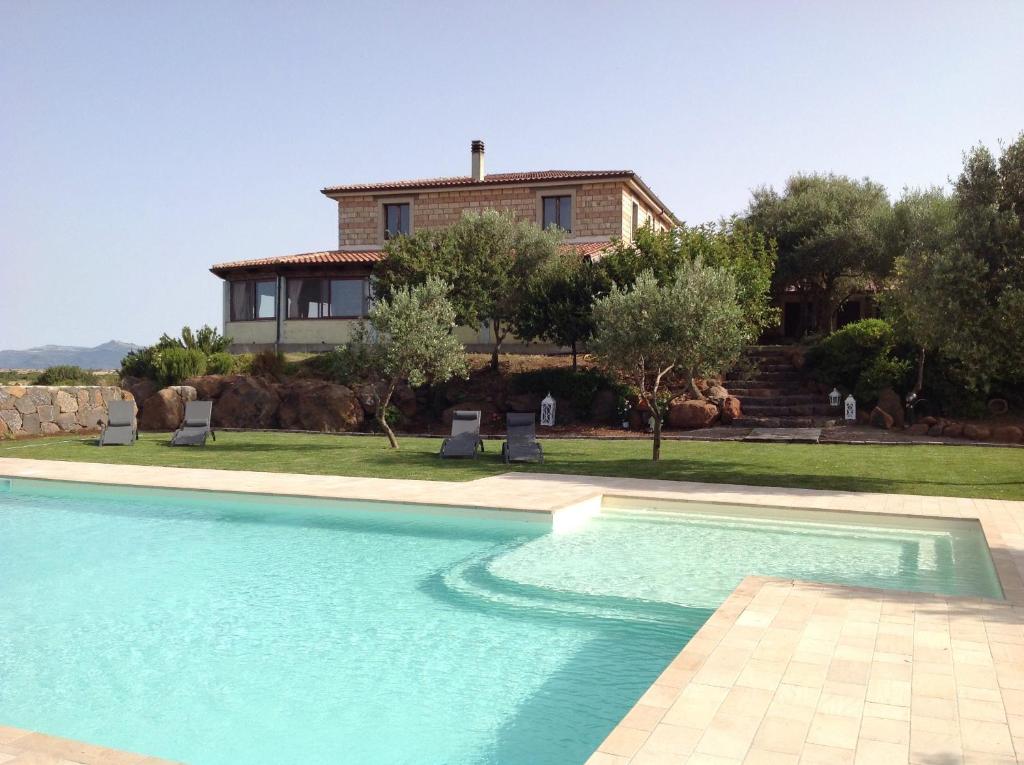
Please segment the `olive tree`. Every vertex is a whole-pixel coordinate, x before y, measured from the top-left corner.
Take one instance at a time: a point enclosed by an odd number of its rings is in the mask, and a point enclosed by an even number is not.
[[[391,448],[398,448],[398,442],[387,420],[387,410],[397,386],[404,380],[414,387],[430,382],[443,382],[455,376],[467,376],[468,370],[463,344],[454,336],[455,311],[448,297],[449,288],[446,282],[430,277],[422,285],[398,288],[389,298],[376,302],[369,312],[369,323],[358,326],[353,344],[365,350],[369,365],[377,380],[378,396],[376,419],[386,435]]]
[[[816,305],[816,330],[823,332],[835,330],[836,311],[852,294],[869,288],[876,280],[888,274],[891,264],[881,233],[892,211],[884,187],[867,179],[855,180],[844,176],[815,174],[792,176],[781,193],[770,187],[755,188],[746,219],[753,228],[778,244],[778,261],[774,276],[776,292],[792,288]]]
[[[408,237],[396,237],[386,244],[387,258],[375,269],[376,293],[386,299],[396,290],[423,283],[430,277],[443,279],[449,284],[450,296],[459,324],[474,327],[486,324],[493,333],[492,368],[497,369],[502,342],[513,332],[532,277],[543,264],[557,255],[563,235],[556,229],[543,230],[534,223],[517,219],[512,213],[486,210],[479,213],[465,213],[460,220],[445,229],[420,232]]]
[[[593,305],[595,300],[608,292],[611,283],[602,268],[569,249],[561,252],[540,265],[529,280],[515,323],[517,335],[524,340],[542,339],[570,349],[572,357],[572,370],[576,371],[580,346],[588,342],[594,333]]]
[[[715,374],[735,363],[751,333],[738,300],[735,277],[724,269],[706,265],[699,259],[681,263],[672,279],[661,285],[652,271],[642,272],[631,288],[614,287],[607,296],[595,301],[594,312],[596,331],[590,347],[602,366],[624,378],[635,387],[640,401],[650,408],[654,416],[653,460],[660,460],[661,426],[666,403],[663,399],[665,378],[672,372],[685,374],[698,397],[692,377]]]

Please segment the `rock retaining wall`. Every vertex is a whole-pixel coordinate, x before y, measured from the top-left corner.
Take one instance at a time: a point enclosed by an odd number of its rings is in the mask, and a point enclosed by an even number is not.
[[[134,401],[132,393],[113,386],[0,386],[0,438],[98,431],[107,420],[107,405],[109,401],[126,400]]]

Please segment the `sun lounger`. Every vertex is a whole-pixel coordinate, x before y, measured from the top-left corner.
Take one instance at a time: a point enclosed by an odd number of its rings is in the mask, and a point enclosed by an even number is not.
[[[468,457],[476,458],[478,451],[484,451],[483,441],[480,436],[481,411],[457,411],[453,413],[451,436],[443,440],[440,452],[441,458]]]
[[[208,435],[216,439],[211,423],[213,401],[192,401],[186,403],[184,420],[181,427],[172,435],[171,445],[179,446],[190,445],[197,445],[204,446]]]
[[[502,446],[502,457],[505,462],[543,462],[543,447],[536,439],[535,422],[535,415],[531,413],[508,413],[506,417],[507,429],[507,439]]]
[[[118,445],[132,445],[137,439],[137,429],[134,422],[134,401],[110,401],[108,405],[108,420],[102,431],[98,442],[99,446]]]

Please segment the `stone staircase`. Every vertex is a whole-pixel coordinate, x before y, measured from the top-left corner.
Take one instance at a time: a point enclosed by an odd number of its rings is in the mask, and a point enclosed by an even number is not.
[[[726,377],[725,387],[741,401],[742,416],[733,421],[732,426],[750,428],[794,428],[821,427],[834,421],[838,415],[830,409],[826,396],[806,387],[798,369],[792,365],[785,346],[750,346],[745,353],[745,361]],[[745,371],[752,366],[755,371]]]

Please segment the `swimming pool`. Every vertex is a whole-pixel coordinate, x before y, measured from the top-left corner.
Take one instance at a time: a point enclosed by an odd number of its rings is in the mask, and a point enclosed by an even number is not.
[[[195,763],[368,762],[379,763],[570,763],[584,761],[745,574],[759,574],[963,595],[1002,596],[987,548],[976,522],[795,513],[710,506],[665,506],[631,500],[607,500],[604,513],[574,531],[555,534],[539,514],[104,487],[15,479],[4,492],[0,481],[0,723]]]

